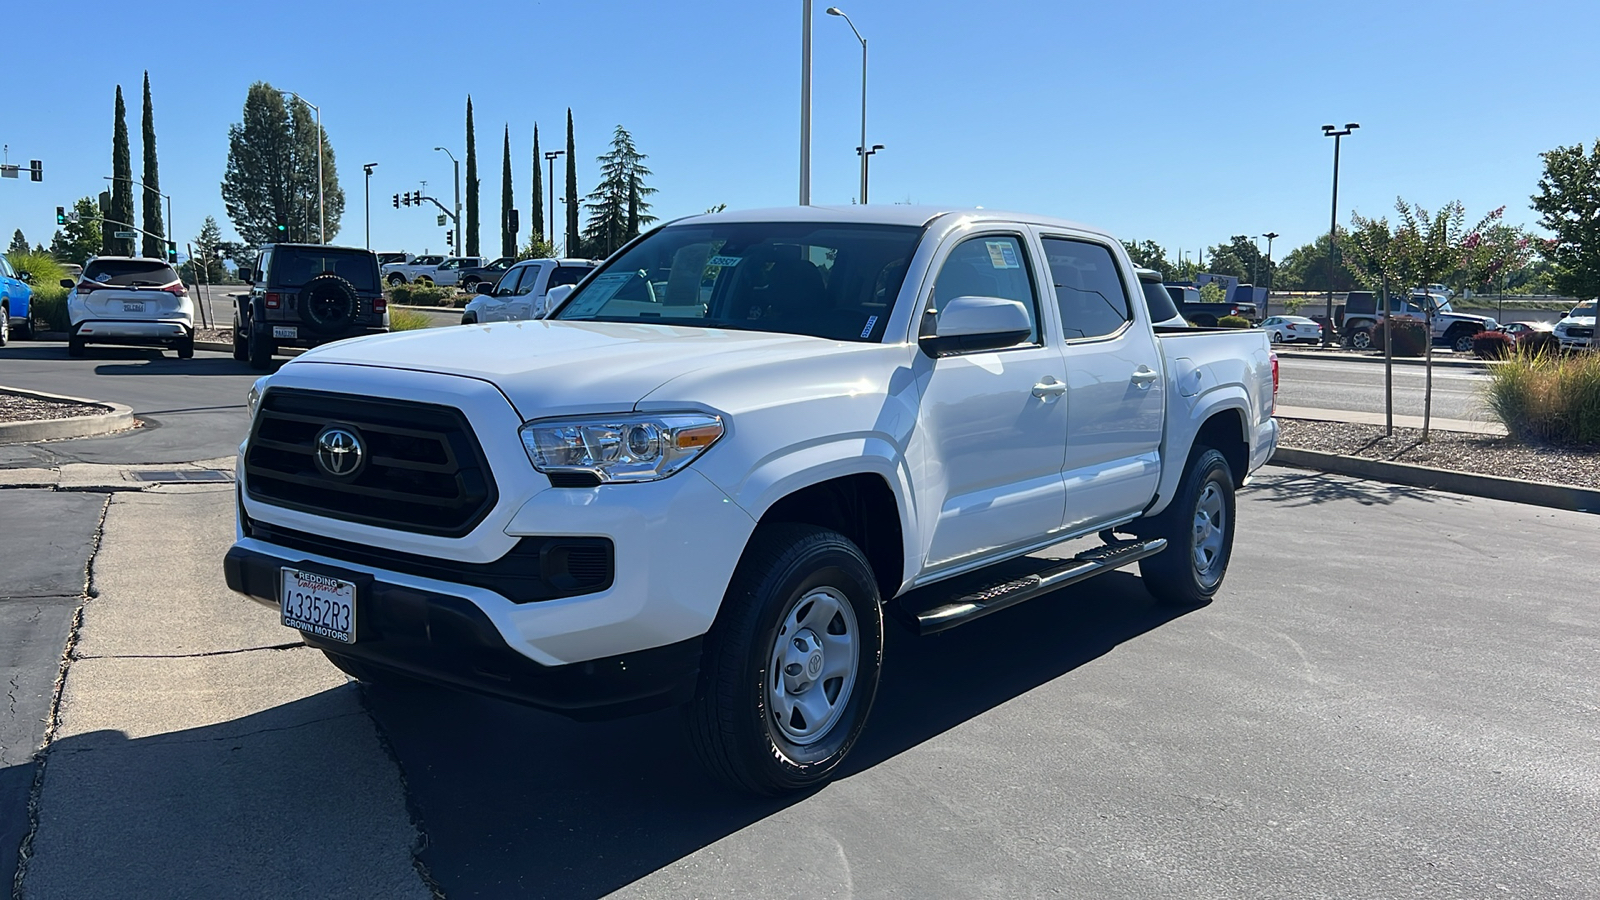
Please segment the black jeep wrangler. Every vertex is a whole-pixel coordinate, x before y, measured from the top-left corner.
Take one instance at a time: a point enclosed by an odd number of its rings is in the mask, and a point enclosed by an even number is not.
[[[251,291],[236,300],[233,323],[234,359],[247,360],[254,369],[268,369],[274,353],[283,346],[311,347],[350,337],[388,332],[388,314],[375,253],[365,249],[305,244],[274,244],[261,248],[256,269],[240,268],[240,277],[251,284]]]

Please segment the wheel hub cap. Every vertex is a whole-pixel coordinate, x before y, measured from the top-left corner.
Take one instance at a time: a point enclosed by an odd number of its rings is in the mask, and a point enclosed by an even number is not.
[[[1194,518],[1192,543],[1194,564],[1197,572],[1204,577],[1215,567],[1222,552],[1225,536],[1225,510],[1221,491],[1214,482],[1206,485],[1197,503]]]
[[[837,724],[850,700],[858,666],[859,638],[854,610],[840,591],[826,587],[813,590],[798,600],[781,621],[770,658],[770,675],[767,687],[769,713],[780,734],[797,745],[806,745],[822,739]]]

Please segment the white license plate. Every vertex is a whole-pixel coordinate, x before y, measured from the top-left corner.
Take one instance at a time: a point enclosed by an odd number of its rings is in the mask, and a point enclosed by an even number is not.
[[[135,312],[142,313],[145,307],[143,302],[123,302],[122,307],[124,312]]]
[[[355,642],[356,588],[355,583],[284,566],[281,570],[281,622],[286,626],[326,638],[346,643]]]
[[[282,338],[293,339],[297,338],[297,327],[291,326],[274,326],[272,330],[274,338]]]

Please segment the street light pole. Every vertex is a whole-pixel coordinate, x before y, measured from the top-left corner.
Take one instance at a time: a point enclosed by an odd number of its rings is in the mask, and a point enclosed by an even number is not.
[[[454,250],[457,255],[464,253],[462,245],[461,224],[461,196],[460,163],[446,147],[438,146],[433,150],[445,152],[451,158],[454,168],[454,185],[455,197],[454,201],[455,245]]]
[[[1358,123],[1347,123],[1343,129],[1339,129],[1332,125],[1321,126],[1325,137],[1333,137],[1335,141],[1332,190],[1332,204],[1330,217],[1329,282],[1324,323],[1322,329],[1322,347],[1327,350],[1331,344],[1331,334],[1333,323],[1333,298],[1336,274],[1335,250],[1336,242],[1338,178],[1341,139],[1360,127]]]
[[[554,232],[554,194],[553,165],[555,160],[565,154],[565,150],[545,151],[544,156],[548,166],[548,173],[547,182],[549,194],[549,227],[547,233],[547,241],[553,252],[554,248],[553,236]]]
[[[365,203],[366,249],[370,250],[370,179],[374,168],[379,164],[375,163],[363,164],[365,179]]]
[[[860,146],[856,149],[861,156],[860,177],[860,203],[864,205],[867,201],[867,169],[868,165],[866,147],[867,71],[867,41],[859,32],[847,14],[837,7],[830,7],[825,11],[830,15],[843,18],[850,27],[862,46],[862,86]]]
[[[1268,240],[1268,247],[1266,257],[1266,266],[1267,282],[1266,286],[1267,294],[1267,305],[1268,313],[1270,314],[1272,270],[1272,246],[1274,239],[1280,235],[1273,232],[1268,232],[1261,236]]]
[[[802,34],[800,144],[800,167],[799,204],[807,207],[810,203],[811,94],[812,80],[812,31],[813,9],[812,0],[802,0]]]
[[[864,205],[867,201],[867,189],[869,181],[868,176],[870,171],[866,168],[868,158],[884,148],[884,145],[879,144],[874,145],[863,154],[863,168],[864,166],[862,185],[861,203]],[[861,153],[862,148],[858,147],[856,152]]]
[[[323,134],[320,119],[320,107],[316,106],[294,91],[278,89],[279,94],[286,94],[293,97],[299,102],[303,103],[314,110],[317,131],[316,138],[317,145],[318,181],[319,243],[326,244],[325,225],[325,208],[323,184],[324,180],[323,167]]]

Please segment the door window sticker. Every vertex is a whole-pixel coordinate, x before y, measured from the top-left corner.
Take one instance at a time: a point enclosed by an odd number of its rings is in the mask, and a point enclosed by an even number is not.
[[[860,337],[864,339],[869,337],[874,326],[879,316],[873,315],[868,318],[861,333]]]
[[[1017,258],[1014,246],[1010,241],[999,240],[997,241],[985,241],[992,267],[996,269],[1012,269],[1020,267]]]
[[[731,256],[717,255],[710,258],[706,264],[707,266],[724,267],[732,267],[737,265],[741,261],[742,257],[736,256]]]

